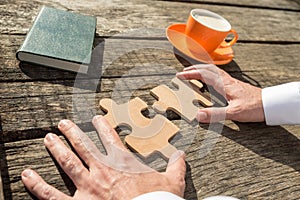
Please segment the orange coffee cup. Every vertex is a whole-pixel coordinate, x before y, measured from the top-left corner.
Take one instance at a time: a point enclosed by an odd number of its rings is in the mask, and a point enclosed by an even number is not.
[[[206,52],[211,53],[219,47],[229,47],[233,45],[238,40],[238,35],[236,31],[232,29],[230,23],[226,19],[219,15],[213,12],[207,10],[201,9],[193,9],[190,13],[186,26],[185,33],[187,37],[187,45],[190,50],[196,53],[199,51],[203,51],[203,48]],[[229,34],[233,34],[234,36],[231,41],[228,42],[224,41]],[[195,42],[201,45],[202,49],[200,50],[198,45],[195,45]]]

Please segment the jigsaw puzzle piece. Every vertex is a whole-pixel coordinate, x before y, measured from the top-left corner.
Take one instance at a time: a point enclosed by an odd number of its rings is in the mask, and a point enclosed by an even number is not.
[[[111,99],[106,98],[100,100],[100,108],[106,112],[108,113],[103,117],[108,121],[109,121],[112,127],[115,128],[120,125],[133,127],[138,126],[143,127],[148,125],[151,123],[151,119],[144,117],[141,112],[147,109],[148,105],[143,101],[139,98],[135,98],[124,104],[117,104]]]
[[[214,105],[202,95],[200,93],[200,89],[204,86],[198,81],[194,80],[189,82],[184,80],[181,80],[177,78],[172,79],[172,83],[178,87],[178,90],[173,90],[165,85],[160,85],[152,89],[150,92],[158,101],[153,104],[153,108],[159,113],[164,113],[168,110],[171,110],[181,116],[189,122],[195,120],[197,112],[199,108],[193,104],[195,101],[199,102],[204,106],[208,107]]]
[[[209,107],[213,105],[213,103],[206,98],[201,94],[200,89],[203,88],[203,84],[197,80],[181,80],[176,77],[172,79],[172,83],[176,85],[179,89],[177,92],[177,94],[183,95],[187,94],[186,90],[192,90],[193,94],[196,97],[193,97],[195,102],[195,100],[199,102],[204,106]]]
[[[176,95],[170,88],[165,85],[159,85],[151,90],[150,93],[159,101],[154,102],[153,106],[152,107],[159,113],[165,113],[166,110],[171,109],[176,112],[179,111],[180,111],[180,106],[178,109],[178,105],[180,105],[180,103],[176,96]]]
[[[141,134],[136,134],[134,133],[126,136],[125,141],[133,150],[141,154],[145,158],[158,151],[164,158],[169,158],[177,149],[169,143],[170,138],[176,135],[179,130],[179,128],[162,115],[156,115],[153,121],[149,127],[145,128],[138,127],[134,130],[138,133],[143,133]]]
[[[125,142],[134,150],[142,155],[142,156],[147,157],[153,153],[160,152],[165,158],[169,158],[172,153],[176,151],[176,148],[168,143],[169,139],[173,137],[179,130],[179,128],[162,115],[157,115],[152,119],[144,117],[142,113],[143,110],[147,109],[147,104],[138,97],[124,104],[117,105],[112,99],[102,99],[100,102],[100,108],[108,113],[104,116],[112,126],[114,128],[121,125],[126,126],[131,129],[131,134],[125,137]]]

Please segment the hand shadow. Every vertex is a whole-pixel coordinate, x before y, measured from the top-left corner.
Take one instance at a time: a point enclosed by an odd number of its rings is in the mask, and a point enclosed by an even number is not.
[[[199,199],[197,197],[197,192],[194,185],[192,177],[192,173],[190,165],[186,162],[186,175],[185,179],[186,185],[184,196],[185,199],[190,200],[195,200]]]
[[[235,122],[238,127],[239,127],[240,131],[235,131],[225,126],[223,128],[222,135],[245,147],[255,153],[263,157],[271,159],[275,161],[291,167],[296,170],[300,172],[300,140],[296,136],[289,132],[281,126],[268,126],[263,123],[243,123]]]
[[[300,172],[300,140],[294,135],[282,127],[280,126],[268,126],[264,123],[245,123],[235,122],[240,129],[239,133],[230,129],[225,126],[223,130],[222,135],[238,143],[252,151],[257,154],[263,157],[271,159],[275,161],[291,167]],[[261,85],[255,80],[243,72],[235,61],[233,61],[221,67],[233,77],[244,82],[248,83],[257,87],[261,87]]]
[[[219,67],[228,73],[233,77],[237,79],[251,84],[255,86],[260,87],[260,84],[249,76],[241,71],[241,70],[237,63],[233,60],[232,61],[226,64],[222,65],[218,65],[218,67]],[[173,50],[176,58],[184,67],[188,67],[192,65],[203,64],[208,64],[193,59],[188,57],[175,48]]]

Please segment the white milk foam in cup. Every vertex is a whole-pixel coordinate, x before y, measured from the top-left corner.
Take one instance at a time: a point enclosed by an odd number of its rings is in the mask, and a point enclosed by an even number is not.
[[[202,15],[199,13],[194,13],[194,18],[200,23],[212,29],[220,31],[229,31],[231,28],[231,26],[225,19],[219,18],[215,16]]]

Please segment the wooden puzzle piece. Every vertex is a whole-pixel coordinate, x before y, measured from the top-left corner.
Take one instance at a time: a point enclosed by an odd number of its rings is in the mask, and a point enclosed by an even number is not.
[[[131,133],[125,137],[125,142],[134,150],[139,153],[144,157],[148,157],[151,153],[157,152],[161,153],[165,158],[169,158],[177,149],[167,141],[174,136],[179,130],[179,128],[163,116],[158,114],[152,119],[143,116],[141,112],[147,108],[147,104],[139,98],[137,97],[124,104],[117,105],[112,99],[102,99],[100,102],[100,108],[108,113],[103,117],[106,118],[114,129],[118,126],[126,126],[131,128]]]
[[[172,79],[172,83],[178,87],[178,90],[173,90],[165,85],[160,85],[152,89],[150,92],[158,101],[153,104],[153,108],[159,113],[165,113],[168,109],[173,111],[181,116],[189,122],[195,120],[198,109],[199,109],[193,102],[197,101],[204,106],[208,107],[214,104],[201,95],[199,90],[203,87],[202,83],[196,80],[186,81],[188,80],[181,80],[176,77]]]

